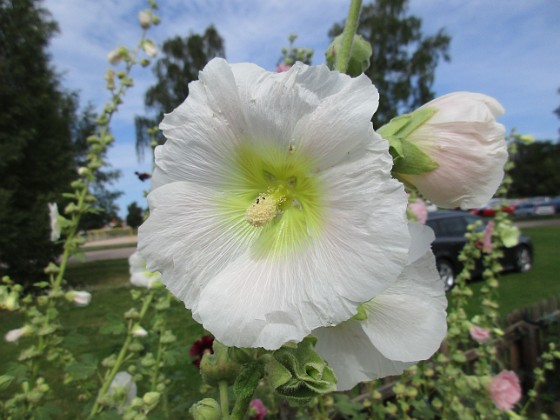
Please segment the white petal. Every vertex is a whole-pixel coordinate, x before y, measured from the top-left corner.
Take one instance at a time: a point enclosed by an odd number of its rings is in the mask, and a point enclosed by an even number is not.
[[[387,376],[400,374],[408,367],[415,363],[411,362],[406,363],[390,360],[378,351],[364,332],[358,321],[350,320],[334,327],[319,328],[312,333],[318,338],[316,346],[317,351],[324,357],[334,371],[337,378],[337,391],[349,390],[360,382],[367,381]]]
[[[368,316],[361,324],[366,334],[383,355],[393,360],[409,362],[427,359],[438,349],[447,331],[446,316],[446,309],[447,303],[443,289],[443,285],[436,270],[434,257],[429,253],[404,270],[396,283],[380,295],[365,305]]]

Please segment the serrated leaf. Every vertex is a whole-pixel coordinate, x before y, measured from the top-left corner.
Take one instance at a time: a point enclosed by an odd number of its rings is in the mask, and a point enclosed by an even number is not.
[[[100,334],[110,334],[117,335],[121,334],[125,332],[125,326],[123,321],[120,317],[113,315],[109,315],[107,318],[108,322],[100,329]]]

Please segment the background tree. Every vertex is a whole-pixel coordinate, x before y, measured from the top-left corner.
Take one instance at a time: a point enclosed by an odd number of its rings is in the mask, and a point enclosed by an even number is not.
[[[128,213],[126,217],[126,224],[136,230],[144,221],[143,210],[136,202],[133,202],[127,207]]]
[[[0,0],[0,110],[0,256],[0,275],[9,274],[17,282],[27,283],[42,276],[42,268],[60,252],[50,241],[50,229],[47,207],[48,202],[57,200],[75,176],[75,168],[72,143],[72,125],[78,98],[61,90],[59,79],[50,63],[50,58],[46,52],[49,40],[57,30],[57,25],[38,0]]]
[[[145,148],[149,146],[150,138],[147,130],[159,124],[165,112],[170,112],[184,101],[188,94],[188,83],[198,79],[198,72],[214,57],[225,57],[224,41],[215,28],[211,24],[205,31],[203,35],[191,34],[187,37],[174,37],[164,42],[161,51],[161,57],[154,65],[153,70],[157,80],[156,84],[150,87],[145,94],[145,105],[149,115],[135,117],[137,142],[136,147],[138,158],[143,159]],[[159,144],[164,142],[163,136],[159,132],[155,137]]]
[[[98,210],[96,213],[87,213],[82,216],[80,222],[80,229],[87,230],[105,227],[111,220],[118,219],[118,213],[119,209],[115,202],[123,193],[122,191],[111,190],[110,188],[122,175],[121,170],[111,169],[107,162],[104,167],[99,168],[95,173],[96,179],[90,186],[90,192],[96,199],[95,205]],[[76,120],[73,129],[76,165],[78,167],[85,166],[86,162],[86,158],[89,148],[87,141],[87,137],[91,135],[96,129],[95,121],[97,116],[92,105],[90,103]]]
[[[378,109],[373,118],[374,127],[378,128],[397,115],[411,111],[434,98],[434,93],[431,89],[433,84],[436,66],[441,58],[448,62],[450,58],[448,52],[451,37],[442,28],[434,35],[428,36],[422,35],[422,22],[420,18],[408,14],[409,0],[375,0],[372,4],[364,5],[361,12],[358,31],[371,45],[373,50],[370,67],[365,71],[379,91],[381,98]],[[343,32],[344,22],[333,26],[328,34],[333,38]]]
[[[517,148],[517,152],[514,157],[515,167],[511,170],[512,182],[509,196],[514,197],[549,196],[556,196],[560,194],[560,144],[549,141],[535,141],[529,144],[519,144]]]

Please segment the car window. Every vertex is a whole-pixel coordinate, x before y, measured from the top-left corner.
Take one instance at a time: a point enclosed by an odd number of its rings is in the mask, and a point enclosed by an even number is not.
[[[461,217],[452,217],[448,218],[439,220],[440,226],[441,236],[449,237],[464,236],[466,232],[466,228],[467,224],[465,219]]]

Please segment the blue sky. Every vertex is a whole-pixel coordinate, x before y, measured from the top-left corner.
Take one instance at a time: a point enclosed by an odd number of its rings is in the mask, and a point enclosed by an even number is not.
[[[506,115],[499,120],[508,128],[543,139],[557,140],[560,121],[552,111],[560,105],[560,2],[555,0],[410,0],[410,12],[422,19],[424,34],[432,34],[444,27],[452,38],[450,52],[452,62],[440,64],[437,68],[434,89],[438,96],[453,91],[464,90],[484,93],[496,97],[506,109]],[[150,35],[158,45],[169,37],[203,31],[212,22],[225,40],[226,56],[229,62],[251,61],[267,69],[273,70],[290,33],[298,33],[297,45],[315,50],[313,64],[324,63],[323,53],[329,42],[327,33],[332,24],[344,20],[350,0],[159,0],[162,24],[151,30]],[[103,76],[108,65],[106,54],[117,45],[133,46],[141,36],[136,14],[148,4],[141,0],[46,0],[44,4],[59,24],[60,32],[52,41],[50,51],[56,69],[63,74],[63,85],[69,89],[79,91],[82,104],[91,101],[99,109],[109,97],[104,90]],[[134,115],[144,115],[143,94],[154,81],[151,70],[139,69],[134,72],[135,86],[128,94],[111,127],[117,140],[110,150],[109,159],[112,166],[122,170],[123,176],[114,187],[125,192],[118,203],[122,217],[126,215],[126,207],[133,201],[145,206],[143,191],[148,185],[137,180],[133,171],[151,171],[149,157],[142,164],[137,161],[135,150]]]

